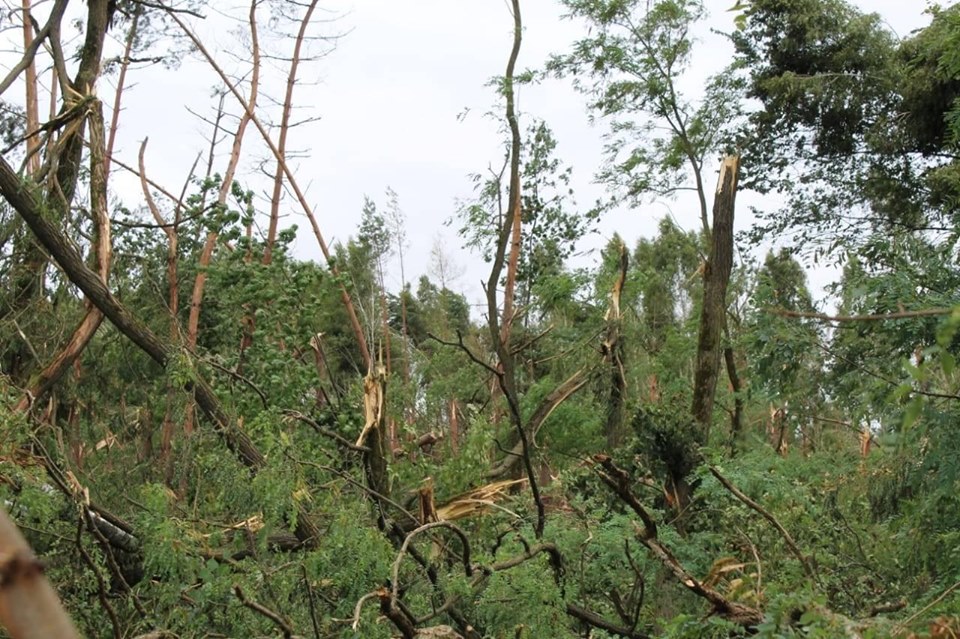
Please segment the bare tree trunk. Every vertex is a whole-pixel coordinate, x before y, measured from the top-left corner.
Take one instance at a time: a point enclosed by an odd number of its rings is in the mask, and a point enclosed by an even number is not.
[[[279,211],[284,173],[283,165],[286,160],[286,144],[290,126],[290,120],[293,104],[293,93],[297,78],[303,44],[305,40],[307,29],[319,0],[312,0],[308,5],[295,40],[293,53],[288,74],[277,145],[277,149],[279,153],[274,179],[268,232],[262,260],[262,264],[269,264],[272,259],[272,252],[277,236],[279,221]]]
[[[384,510],[390,495],[388,453],[388,438],[385,405],[387,377],[384,370],[379,366],[377,370],[370,371],[364,379],[364,407],[365,425],[357,441],[356,446],[365,446],[367,450],[363,453],[364,465],[368,485],[373,492],[374,501],[377,505],[379,524],[382,529],[385,523]]]
[[[31,134],[39,129],[38,81],[35,61],[31,59],[25,71],[25,84],[26,98],[25,111],[26,119],[25,124],[27,133]],[[38,136],[30,135],[26,141],[26,151],[29,158],[26,170],[28,175],[33,175],[40,169],[40,159],[39,150],[40,140]],[[24,51],[29,50],[33,42],[33,28],[30,15],[31,7],[31,0],[22,0],[22,7]]]
[[[508,405],[511,421],[519,441],[517,445],[521,450],[521,457],[537,510],[537,520],[534,530],[537,538],[541,538],[545,524],[545,510],[531,456],[529,437],[524,426],[516,383],[516,360],[510,344],[513,316],[513,298],[520,239],[520,165],[521,137],[515,105],[514,74],[522,39],[522,22],[520,10],[520,0],[510,0],[514,23],[514,37],[504,79],[503,92],[505,100],[505,115],[511,134],[508,210],[499,233],[495,253],[486,287],[489,335],[498,357],[496,376],[498,385]],[[506,250],[512,235],[511,253],[503,302],[502,325],[498,304],[497,290],[506,258]]]
[[[218,204],[224,204],[231,189],[234,176],[239,162],[243,138],[247,127],[252,119],[258,95],[260,75],[260,52],[256,16],[257,0],[252,0],[248,18],[251,34],[251,50],[252,72],[250,84],[250,98],[244,113],[241,117],[234,138],[229,161],[218,195]],[[186,336],[186,343],[189,350],[194,351],[197,344],[199,321],[208,268],[219,234],[213,231],[208,234],[199,259],[198,270],[191,297]],[[194,417],[192,405],[188,405],[183,430],[188,434],[192,432]],[[213,131],[216,139],[216,130]]]
[[[90,107],[88,115],[90,136],[90,192],[91,212],[95,226],[92,259],[103,282],[107,282],[112,256],[112,249],[110,223],[107,208],[107,180],[105,159],[103,114],[100,103],[96,102]],[[25,395],[14,408],[20,411],[28,409],[31,404],[49,391],[77,359],[94,335],[102,322],[103,314],[88,298],[86,302],[87,311],[67,342],[50,362],[31,383]]]
[[[103,281],[107,282],[112,252],[109,218],[107,210],[107,172],[104,123],[101,102],[93,98],[82,113],[79,130],[89,123],[90,171],[90,205],[95,231],[91,257]],[[77,359],[92,338],[102,321],[104,315],[87,299],[87,312],[64,345],[43,370],[32,379],[24,396],[14,408],[20,411],[27,410],[32,403],[50,390]],[[104,33],[88,35],[78,76],[89,82],[85,96],[91,96],[99,71],[99,61]],[[38,129],[37,78],[33,60],[26,69],[27,129],[31,134]],[[42,280],[47,260],[31,242],[30,260],[35,263],[37,274],[30,276],[32,282],[22,293],[32,292],[25,302],[42,291]],[[32,28],[29,17],[30,1],[23,0],[24,48],[29,48],[32,42]],[[27,138],[27,151],[30,156],[29,168],[35,162],[39,169],[39,140],[35,135]],[[106,27],[98,7],[91,5],[87,26],[88,30]],[[66,198],[63,185],[57,183],[50,191],[56,191],[55,202]],[[75,189],[78,172],[74,172],[68,191],[72,194]],[[69,202],[64,200],[61,216],[69,214]],[[100,48],[93,45],[99,36]]]
[[[268,232],[261,261],[262,265],[269,265],[272,261],[272,255],[278,232],[284,173],[284,164],[286,160],[286,144],[290,127],[290,119],[293,103],[293,91],[296,84],[297,74],[307,27],[315,10],[318,0],[312,0],[301,20],[292,55],[283,105],[277,147],[279,155],[274,176]],[[237,371],[241,372],[246,350],[252,345],[256,327],[255,310],[251,305],[247,305],[245,314],[242,321],[243,327],[238,357]],[[248,241],[252,239],[252,227],[248,225],[247,232]],[[248,260],[253,256],[248,256]]]
[[[257,117],[254,110],[223,70],[216,62],[201,40],[189,28],[175,12],[169,12],[169,17],[179,26],[225,84],[228,90],[244,108],[244,112],[259,131],[264,142],[281,165],[289,186],[299,203],[310,224],[322,254],[327,263],[334,278],[339,279],[340,275],[339,270],[333,261],[333,257],[321,231],[313,209],[309,204],[292,171],[280,152],[267,129]],[[360,351],[364,366],[368,371],[373,370],[373,361],[365,335],[350,294],[345,284],[341,282],[340,286],[341,300],[346,311]]]
[[[179,203],[176,207],[172,224],[167,224],[160,212],[149,189],[144,156],[147,142],[146,138],[141,145],[138,159],[141,187],[147,205],[156,222],[164,231],[167,237],[168,308],[170,323],[170,338],[172,345],[181,343],[179,319],[178,245],[181,210]],[[169,463],[169,456],[176,428],[173,420],[174,384],[168,384],[167,398],[161,430],[160,463],[165,469],[167,481],[171,481],[172,467]],[[184,185],[184,193],[196,168],[196,160]],[[192,430],[192,412],[187,422]]]
[[[451,452],[454,456],[458,453],[460,432],[458,410],[458,401],[454,398],[449,401],[449,408],[450,414],[449,418],[450,444]]]
[[[713,210],[713,224],[710,255],[704,267],[704,293],[700,323],[694,384],[692,415],[700,429],[700,443],[706,443],[709,437],[721,354],[721,340],[725,324],[726,302],[726,293],[732,269],[733,255],[733,222],[739,167],[739,156],[730,155],[723,158]]]

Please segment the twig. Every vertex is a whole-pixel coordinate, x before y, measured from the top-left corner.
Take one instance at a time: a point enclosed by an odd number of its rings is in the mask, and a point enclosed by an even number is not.
[[[247,599],[239,585],[234,585],[234,592],[241,604],[251,610],[267,618],[275,624],[280,630],[283,635],[284,639],[291,639],[293,636],[293,630],[288,621],[277,613],[254,601]]]
[[[411,512],[395,501],[364,484],[358,481],[345,472],[336,468],[326,465],[306,460],[298,459],[291,455],[287,455],[288,458],[297,463],[335,474],[374,498],[390,505],[406,516],[409,520],[415,524],[419,524],[419,520]]]
[[[312,587],[308,576],[307,569],[305,564],[301,564],[301,569],[307,593],[309,610],[312,626],[314,631],[315,639],[320,639],[320,634],[319,625],[316,614]]]
[[[308,416],[298,411],[292,410],[286,410],[282,412],[287,417],[304,422],[312,428],[318,433],[335,440],[339,444],[352,451],[364,453],[369,452],[369,448],[365,446],[358,446],[337,433],[325,428]]]
[[[98,598],[104,610],[110,619],[113,632],[114,639],[121,639],[122,633],[117,615],[110,603],[107,594],[107,588],[103,577],[90,556],[82,544],[82,533],[84,526],[84,521],[82,513],[78,520],[77,532],[75,542],[78,551],[83,561],[94,575],[97,582],[97,588]]]
[[[757,569],[757,574],[755,590],[757,601],[760,601],[762,590],[762,564],[757,549],[755,545],[745,532],[737,528],[737,530],[747,542],[754,557]]]
[[[485,369],[492,374],[498,376],[501,374],[496,368],[485,362],[475,355],[465,344],[461,332],[457,331],[458,342],[452,342],[442,339],[429,332],[427,334],[427,338],[435,341],[443,345],[460,348],[472,361]]]
[[[827,347],[821,344],[820,349],[832,356],[852,366],[867,375],[894,387],[900,387],[901,383],[889,378],[884,375],[839,354]],[[960,400],[960,395],[925,390],[911,387],[910,393],[938,399],[943,399]]]
[[[267,395],[254,382],[243,375],[220,364],[209,358],[200,358],[200,361],[208,364],[214,368],[236,380],[241,382],[253,390],[259,397],[264,408],[269,408],[269,401]]]
[[[929,610],[944,599],[955,590],[960,587],[960,581],[951,586],[929,604],[906,619],[896,624],[899,628],[904,629],[917,618]]]

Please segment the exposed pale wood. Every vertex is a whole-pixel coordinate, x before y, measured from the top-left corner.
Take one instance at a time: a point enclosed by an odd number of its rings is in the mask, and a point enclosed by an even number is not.
[[[3,585],[0,589],[0,621],[13,639],[79,639],[79,635],[60,603],[56,593],[44,576],[42,566],[15,525],[9,518],[4,510],[0,508],[0,579]]]

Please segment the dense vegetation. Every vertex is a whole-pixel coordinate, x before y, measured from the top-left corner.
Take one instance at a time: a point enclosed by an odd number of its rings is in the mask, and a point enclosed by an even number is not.
[[[81,634],[90,637],[739,637],[956,637],[960,631],[960,437],[960,336],[960,6],[930,7],[929,26],[900,40],[881,19],[842,0],[741,0],[728,15],[734,57],[698,96],[682,94],[705,5],[699,0],[559,0],[558,9],[584,25],[584,37],[528,73],[516,68],[524,30],[520,0],[511,0],[514,39],[505,73],[492,83],[503,139],[502,165],[479,175],[450,223],[489,267],[485,308],[473,314],[440,247],[429,275],[411,274],[404,264],[408,230],[397,194],[366,202],[354,237],[329,246],[287,155],[299,65],[329,42],[314,37],[318,1],[254,0],[248,10],[246,54],[219,61],[192,29],[208,3],[128,0],[54,0],[3,24],[24,43],[1,84],[3,148],[0,171],[0,495]],[[143,63],[176,65],[181,55],[202,58],[222,80],[207,155],[179,159],[191,176],[181,187],[152,181],[146,140],[137,158],[113,157],[123,93]],[[607,131],[607,160],[594,170],[611,197],[588,211],[577,208],[547,114],[518,113],[516,95],[543,75],[569,80]],[[663,218],[656,234],[631,247],[615,236],[593,267],[571,266],[573,250],[599,218],[689,189],[699,206],[696,229]],[[0,525],[0,615],[8,624],[23,612],[4,598],[37,572],[19,569]],[[829,315],[808,289],[803,263],[842,264]],[[299,259],[290,249],[298,231],[282,224],[281,203],[304,214],[324,263]],[[767,194],[753,229],[734,237],[738,192]],[[137,175],[143,193],[123,197],[110,186],[119,174]],[[84,36],[75,52],[60,37],[73,19]],[[265,153],[244,173],[249,145]],[[39,637],[27,622],[13,637]]]

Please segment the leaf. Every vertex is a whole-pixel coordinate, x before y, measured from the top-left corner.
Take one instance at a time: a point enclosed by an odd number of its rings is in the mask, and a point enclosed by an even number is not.
[[[915,395],[906,406],[903,417],[903,428],[908,429],[915,424],[920,416],[923,406],[923,396]]]
[[[943,352],[940,357],[940,361],[942,369],[945,375],[951,375],[954,371],[956,367],[956,359],[954,355],[948,352]]]

